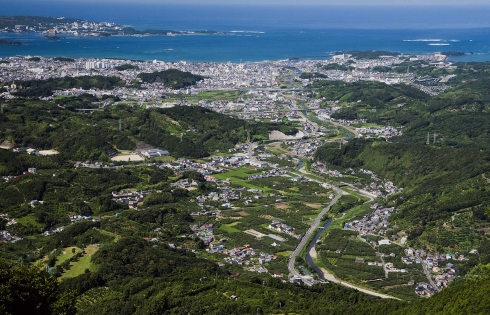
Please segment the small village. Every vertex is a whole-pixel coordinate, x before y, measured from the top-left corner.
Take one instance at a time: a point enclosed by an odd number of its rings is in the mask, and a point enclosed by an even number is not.
[[[418,283],[415,289],[415,293],[420,296],[427,297],[448,286],[448,284],[456,279],[456,273],[458,269],[457,262],[469,260],[464,255],[429,253],[421,249],[414,249],[409,247],[404,249],[405,256],[398,257],[406,267],[402,268],[397,268],[394,263],[390,262],[386,263],[380,262],[367,262],[368,265],[379,266],[383,268],[387,277],[392,272],[399,272],[403,273],[412,272],[420,272],[422,268],[431,283]],[[356,231],[361,238],[367,239],[371,235],[380,236],[384,239],[368,242],[375,248],[392,244],[403,247],[406,238],[398,239],[398,235],[392,235],[393,240],[386,239],[386,232],[393,229],[390,226],[389,217],[397,210],[394,208],[381,208],[379,204],[375,203],[370,208],[374,211],[370,214],[365,214],[361,220],[356,220],[346,223],[344,229]],[[390,252],[389,257],[396,257],[396,254]],[[382,253],[378,253],[382,260],[385,255]],[[422,266],[420,268],[412,269],[416,265]],[[409,283],[410,286],[416,283]],[[473,254],[478,254],[474,250]],[[364,260],[358,262],[364,263]]]

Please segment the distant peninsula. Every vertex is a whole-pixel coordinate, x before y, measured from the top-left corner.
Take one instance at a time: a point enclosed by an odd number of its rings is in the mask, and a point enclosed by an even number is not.
[[[13,41],[4,40],[0,40],[0,45],[21,45],[21,42]]]
[[[81,19],[60,17],[19,16],[5,17],[7,16],[0,16],[0,32],[15,33],[39,32],[49,39],[54,39],[63,38],[58,36],[60,34],[69,34],[77,36],[90,36],[105,37],[118,35],[141,36],[155,35],[166,36],[204,34],[218,34],[218,32],[211,30],[201,30],[193,31],[183,30],[179,31],[171,30],[161,30],[155,29],[137,30],[132,27],[120,25],[116,23],[108,22],[95,22]]]

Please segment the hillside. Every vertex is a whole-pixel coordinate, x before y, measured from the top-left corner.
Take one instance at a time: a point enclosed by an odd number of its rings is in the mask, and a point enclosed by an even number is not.
[[[312,85],[318,96],[339,101],[340,109],[331,116],[348,120],[363,119],[383,125],[396,126],[403,134],[385,141],[370,139],[354,139],[340,149],[337,145],[329,144],[319,148],[314,158],[340,169],[352,169],[366,168],[404,188],[403,192],[389,197],[385,204],[400,208],[394,219],[399,226],[391,234],[406,233],[410,244],[432,247],[452,251],[460,249],[479,248],[483,251],[488,251],[484,232],[490,223],[488,208],[490,191],[486,177],[490,172],[490,95],[486,84],[490,77],[488,63],[470,64],[460,65],[453,71],[459,75],[450,80],[452,86],[441,94],[430,96],[420,91],[414,93],[412,88],[394,85],[390,86],[380,83],[357,83],[349,84],[317,82]],[[374,111],[369,109],[377,104],[371,100],[371,96],[381,101]],[[362,102],[357,102],[349,95],[356,95]],[[478,262],[472,261],[468,266],[473,266]],[[369,185],[368,179],[362,184]],[[483,260],[488,263],[488,256]]]
[[[11,100],[4,109],[4,114],[0,118],[3,128],[0,132],[0,140],[8,140],[16,147],[33,147],[37,149],[54,149],[58,151],[62,159],[108,161],[105,151],[109,149],[124,150],[136,150],[136,143],[141,142],[167,150],[175,157],[204,157],[217,150],[227,150],[233,148],[235,144],[246,141],[248,132],[251,138],[267,138],[269,130],[281,128],[281,125],[269,125],[262,123],[249,122],[229,117],[198,107],[178,107],[163,109],[150,109],[146,110],[122,105],[107,107],[101,110],[94,103],[101,101],[92,95],[84,94],[77,97],[70,97],[56,100],[56,102],[33,100]],[[80,114],[79,109],[96,109],[91,114]],[[121,121],[121,132],[119,128],[119,121]]]
[[[174,89],[179,89],[188,87],[194,85],[199,81],[204,79],[204,77],[175,69],[170,69],[168,70],[150,73],[141,73],[137,76],[144,82],[152,83],[157,82],[163,83],[167,87]]]

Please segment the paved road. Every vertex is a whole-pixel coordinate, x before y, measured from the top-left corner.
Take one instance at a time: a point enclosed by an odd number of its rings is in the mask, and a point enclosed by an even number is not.
[[[385,299],[394,299],[399,300],[401,299],[392,296],[379,293],[367,289],[361,288],[351,284],[344,282],[341,281],[336,278],[325,269],[321,268],[322,271],[324,275],[325,280],[332,282],[334,282],[346,287],[354,289],[369,295],[379,297]]]
[[[340,186],[344,185],[348,186],[356,191],[361,194],[371,199],[369,200],[372,201],[378,197],[377,195],[369,192],[365,190],[359,188],[351,184],[342,182],[341,181]]]
[[[301,276],[295,268],[294,266],[296,258],[304,247],[306,247],[307,243],[312,235],[316,232],[316,230],[320,224],[323,217],[330,209],[340,198],[342,196],[342,192],[338,187],[333,187],[336,192],[336,196],[332,200],[320,213],[315,219],[312,223],[310,227],[303,237],[298,245],[294,251],[291,255],[288,262],[288,268],[291,275],[301,277]],[[304,279],[304,283],[308,285],[313,285],[314,283],[312,280]]]
[[[295,268],[295,260],[303,248],[305,248],[309,239],[313,235],[320,224],[323,217],[330,209],[340,198],[342,195],[342,190],[341,190],[335,186],[332,186],[336,193],[336,196],[332,200],[319,214],[303,237],[298,245],[294,251],[291,255],[288,262],[288,269],[291,275],[294,276],[301,277],[302,278],[304,283],[310,286],[316,283],[314,280],[302,277]],[[325,268],[320,268],[324,276],[324,279],[328,281],[337,283],[343,286],[357,290],[366,294],[386,299],[386,298],[401,300],[389,295],[382,294],[366,289],[338,280],[335,276],[331,274]],[[316,257],[316,252],[315,247],[312,247],[310,251],[310,256]],[[359,190],[356,186],[355,189]]]

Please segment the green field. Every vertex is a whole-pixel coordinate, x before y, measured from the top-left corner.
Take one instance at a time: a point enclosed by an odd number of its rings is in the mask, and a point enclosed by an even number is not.
[[[70,263],[70,269],[66,271],[62,274],[61,279],[65,278],[69,278],[78,276],[84,273],[86,269],[92,271],[96,271],[97,267],[95,264],[91,263],[91,256],[100,248],[96,245],[90,245],[85,248],[86,254],[80,258],[77,262]],[[70,252],[71,254],[71,247]]]
[[[240,96],[240,92],[238,91],[205,91],[207,92],[203,92],[199,93],[198,98],[200,99],[212,101],[213,100],[235,100]]]
[[[251,184],[247,179],[248,176],[255,174],[260,174],[260,172],[257,172],[253,169],[249,167],[242,167],[235,170],[229,172],[217,174],[213,175],[217,178],[223,180],[230,179],[233,184],[253,189],[259,189],[265,192],[270,190],[270,188],[263,186],[263,187]]]
[[[236,233],[241,232],[240,230],[233,227],[234,226],[240,223],[241,222],[233,222],[235,223],[228,224],[224,224],[220,225],[219,229],[225,232],[230,233]]]
[[[27,226],[31,225],[39,229],[40,229],[44,226],[42,224],[38,223],[36,217],[32,214],[25,216],[15,220],[18,222],[16,223],[21,224]]]
[[[69,248],[64,248],[62,253],[61,254],[57,256],[56,266],[63,264],[66,260],[68,260],[76,254],[74,254],[72,252],[72,248],[75,248],[75,253],[77,253],[81,251],[81,249],[77,247],[67,247]]]

